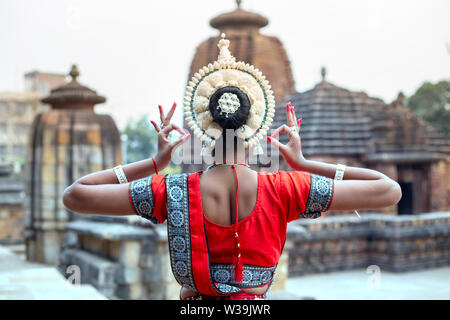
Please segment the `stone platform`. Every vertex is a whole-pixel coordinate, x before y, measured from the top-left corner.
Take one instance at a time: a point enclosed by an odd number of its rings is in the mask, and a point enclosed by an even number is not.
[[[319,300],[450,300],[450,267],[437,268],[417,271],[402,272],[404,273],[390,272],[379,268],[379,276],[374,277],[374,273],[370,270],[364,269],[329,273],[325,274],[312,274],[299,277],[289,278],[287,282],[285,294],[280,299],[296,299],[296,297],[308,297]]]
[[[68,282],[60,272],[56,268],[37,263],[27,262],[7,248],[0,246],[0,300],[32,300],[36,299],[45,300],[105,300],[106,298],[101,294],[91,285],[74,285]]]

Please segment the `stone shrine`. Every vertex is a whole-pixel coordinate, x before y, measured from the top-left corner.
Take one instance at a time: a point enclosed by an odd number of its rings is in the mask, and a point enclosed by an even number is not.
[[[61,243],[66,222],[74,219],[77,215],[73,214],[66,209],[62,202],[62,195],[65,188],[78,178],[89,173],[113,167],[121,162],[122,158],[120,134],[111,116],[103,114],[96,114],[93,109],[96,104],[105,102],[106,98],[97,94],[94,90],[80,84],[77,79],[79,75],[77,67],[73,65],[70,72],[71,79],[69,83],[52,90],[49,96],[45,97],[42,102],[50,105],[52,109],[36,116],[32,125],[28,151],[25,212],[25,231],[27,259],[54,265],[58,264]]]

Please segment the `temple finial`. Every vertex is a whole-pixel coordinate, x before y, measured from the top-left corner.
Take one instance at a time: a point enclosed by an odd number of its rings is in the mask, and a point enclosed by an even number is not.
[[[76,82],[79,75],[80,74],[78,69],[76,65],[74,64],[73,64],[69,73],[70,77],[71,75],[72,81],[72,82]]]
[[[321,71],[322,81],[325,81],[326,79],[326,72],[327,72],[325,67],[323,66],[322,65]]]
[[[395,102],[399,105],[405,105],[405,96],[401,90],[398,94],[398,95]]]
[[[236,3],[239,10],[241,7],[242,0],[236,0]]]

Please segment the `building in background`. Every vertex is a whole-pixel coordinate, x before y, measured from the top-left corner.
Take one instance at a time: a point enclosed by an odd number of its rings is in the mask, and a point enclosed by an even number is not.
[[[26,150],[32,121],[37,114],[49,109],[41,103],[40,99],[49,93],[49,91],[55,87],[66,83],[65,74],[42,73],[35,71],[25,74],[25,92],[0,92],[0,164],[8,164],[13,165],[14,173],[21,173],[26,161]]]
[[[39,92],[42,97],[47,96],[51,90],[66,84],[66,74],[53,73],[41,72],[37,71],[27,72],[24,76],[25,80],[25,92]]]
[[[14,166],[14,171],[19,173],[25,163],[26,153],[26,149],[30,127],[33,119],[36,114],[41,111],[42,106],[39,101],[41,95],[36,92],[25,92],[17,93],[9,92],[7,93],[0,93],[0,163],[5,164],[10,164]]]
[[[0,165],[0,245],[14,245],[23,243],[23,239],[22,235],[23,227],[22,214],[23,210],[22,208],[24,196],[24,187],[23,182],[10,177],[12,170],[12,166],[4,165]]]
[[[384,213],[405,215],[450,210],[450,137],[440,134],[406,107],[404,94],[400,93],[395,101],[387,103],[380,99],[368,96],[366,93],[347,90],[328,81],[326,77],[326,69],[322,68],[322,80],[309,91],[289,94],[285,100],[278,101],[273,124],[273,129],[286,122],[285,105],[289,100],[294,105],[297,117],[303,119],[300,132],[303,154],[309,159],[375,169],[398,181],[402,189],[402,200],[395,206],[377,210]],[[280,169],[290,170],[284,160],[280,158]],[[279,140],[285,144],[289,139],[283,134]]]

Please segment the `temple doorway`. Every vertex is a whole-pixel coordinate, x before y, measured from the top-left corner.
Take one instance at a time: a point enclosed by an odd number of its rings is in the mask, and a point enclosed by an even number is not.
[[[398,211],[397,209],[398,215],[410,215],[414,213],[413,210],[413,183],[409,182],[399,182],[402,192],[402,197],[398,204],[397,205]]]
[[[423,163],[419,163],[415,164],[403,164],[397,166],[398,174],[398,182],[402,191],[402,197],[397,205],[398,211],[398,215],[408,215],[428,212],[429,208],[429,199],[430,195],[429,184],[429,165]]]

